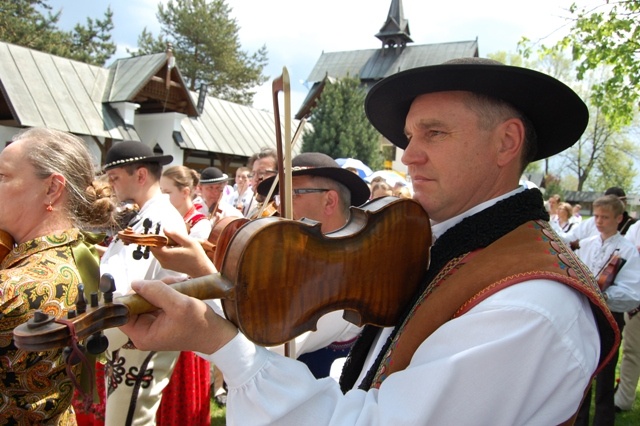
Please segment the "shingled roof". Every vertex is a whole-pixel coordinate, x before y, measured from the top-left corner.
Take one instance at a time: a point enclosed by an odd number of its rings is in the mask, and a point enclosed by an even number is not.
[[[386,48],[322,53],[306,81],[315,83],[321,81],[326,75],[339,79],[349,76],[358,78],[364,82],[369,81],[376,81],[405,70],[423,66],[440,64],[448,60],[457,58],[478,56],[478,44],[477,40],[407,46],[401,49],[390,49]]]
[[[109,70],[6,43],[0,41],[0,119],[4,124],[25,127],[48,127],[81,135],[90,135],[118,140],[129,139],[140,140],[134,128],[127,127],[117,112],[107,104],[103,103],[103,97],[109,78]]]

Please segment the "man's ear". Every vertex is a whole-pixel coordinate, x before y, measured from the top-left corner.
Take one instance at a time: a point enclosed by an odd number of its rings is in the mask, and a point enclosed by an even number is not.
[[[327,214],[333,214],[339,207],[339,199],[338,192],[334,190],[330,190],[326,192],[325,203],[324,207]]]
[[[148,173],[149,173],[148,169],[145,167],[138,167],[135,172],[136,173],[137,181],[140,183],[145,183],[148,177]]]
[[[498,165],[503,166],[520,157],[524,145],[525,129],[521,120],[516,118],[511,118],[498,126],[499,135],[498,158]]]

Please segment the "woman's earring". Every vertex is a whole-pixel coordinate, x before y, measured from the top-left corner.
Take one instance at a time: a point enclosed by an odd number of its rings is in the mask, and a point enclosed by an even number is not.
[[[46,206],[46,211],[48,212],[52,212],[53,210],[52,204],[51,201],[47,207]]]

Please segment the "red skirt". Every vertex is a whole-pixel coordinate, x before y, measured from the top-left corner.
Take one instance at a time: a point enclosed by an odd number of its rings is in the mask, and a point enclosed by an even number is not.
[[[158,426],[180,426],[187,424],[196,426],[201,425],[206,426],[210,425],[210,363],[197,356],[192,352],[181,352],[168,385],[163,391],[161,403],[156,416],[156,422]],[[104,371],[104,365],[96,362],[96,382],[100,402],[92,405],[89,411],[85,411],[82,406],[82,401],[77,390],[74,396],[73,404],[76,414],[78,426],[104,426],[106,393]]]

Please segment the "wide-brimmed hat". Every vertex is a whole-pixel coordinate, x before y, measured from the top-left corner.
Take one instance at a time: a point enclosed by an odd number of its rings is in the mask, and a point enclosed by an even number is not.
[[[589,117],[587,106],[573,90],[558,80],[542,73],[528,69],[505,65],[497,61],[480,58],[463,58],[446,62],[440,65],[421,67],[408,70],[395,74],[381,81],[371,88],[365,100],[365,108],[367,116],[376,129],[391,142],[402,149],[406,148],[408,142],[404,132],[405,120],[411,104],[416,97],[423,94],[447,91],[467,91],[482,94],[508,102],[528,118],[532,122],[538,137],[537,152],[533,160],[539,160],[558,153],[574,144],[580,137],[586,128]]]
[[[201,172],[200,177],[199,184],[214,184],[218,183],[227,182],[233,179],[216,167],[207,167]]]
[[[351,206],[359,206],[365,203],[370,197],[370,191],[368,185],[357,174],[345,169],[340,168],[336,161],[326,154],[313,152],[299,154],[292,159],[292,176],[308,175],[328,178],[336,181],[348,188],[351,194]],[[267,196],[275,177],[273,176],[260,183],[257,189],[260,195]]]
[[[103,168],[104,171],[118,167],[122,167],[129,164],[138,163],[157,163],[161,165],[170,164],[173,160],[173,156],[169,155],[155,155],[150,147],[143,143],[136,141],[124,141],[115,143],[109,150],[106,155],[106,162]]]

